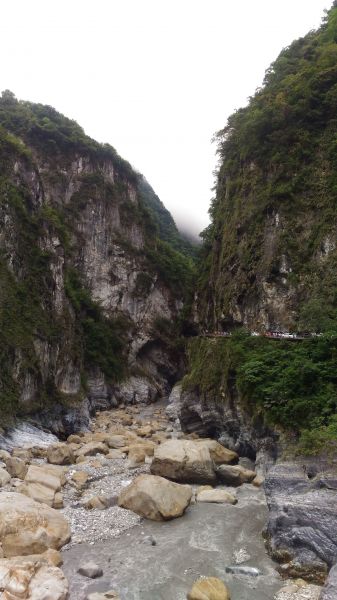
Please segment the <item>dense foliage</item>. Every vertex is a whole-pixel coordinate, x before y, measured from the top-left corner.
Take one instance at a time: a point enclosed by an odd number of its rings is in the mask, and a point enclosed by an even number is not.
[[[189,349],[190,371],[184,382],[185,387],[197,386],[201,393],[211,394],[221,402],[223,397],[234,392],[243,400],[252,415],[260,415],[268,425],[280,427],[286,431],[292,431],[300,435],[300,447],[303,452],[319,451],[323,445],[330,444],[336,451],[337,447],[337,427],[336,423],[337,403],[337,330],[309,340],[302,340],[298,342],[266,339],[262,337],[253,337],[243,331],[238,331],[230,338],[199,338],[191,341]]]
[[[121,380],[126,373],[126,348],[127,334],[130,329],[130,323],[121,317],[113,319],[105,316],[99,304],[92,299],[90,294],[81,281],[77,272],[69,267],[66,278],[65,283],[67,294],[77,315],[76,325],[78,338],[82,342],[84,350],[84,366],[86,370],[97,366],[105,375],[108,382]]]
[[[20,147],[25,148],[24,142],[51,155],[55,155],[63,163],[68,154],[75,152],[90,156],[91,160],[96,158],[97,161],[107,159],[112,161],[121,178],[117,185],[123,185],[123,180],[134,183],[138,189],[138,198],[143,209],[149,213],[148,217],[151,221],[152,235],[157,234],[158,238],[171,246],[173,250],[192,258],[196,257],[196,248],[180,234],[171,215],[160,200],[143,176],[134,171],[129,163],[120,157],[114,149],[108,144],[100,144],[86,135],[82,128],[73,120],[66,117],[50,106],[23,101],[18,101],[12,92],[5,90],[0,98],[0,123],[8,135],[10,131]],[[97,172],[87,176],[83,184],[107,185],[97,163]],[[80,194],[82,199],[85,194],[82,187]]]
[[[226,126],[217,136],[219,160],[215,197],[210,207],[211,225],[204,233],[204,261],[200,279],[204,309],[212,305],[216,321],[234,311],[233,306],[245,307],[257,302],[264,290],[263,285],[268,285],[282,295],[289,295],[289,320],[294,328],[301,327],[299,320],[301,308],[310,300],[323,304],[328,311],[337,307],[337,287],[336,283],[337,255],[335,242],[337,230],[336,212],[337,184],[337,8],[333,5],[319,29],[296,41],[283,51],[267,71],[263,85],[250,100],[248,105],[231,115]]]
[[[18,101],[12,92],[5,90],[0,98],[0,124],[6,130],[25,142],[29,146],[35,147],[39,151],[43,151],[52,156],[56,157],[62,162],[72,153],[77,152],[85,155],[89,153],[92,158],[112,160],[120,175],[130,181],[137,182],[137,175],[129,163],[120,157],[112,146],[108,144],[100,144],[86,135],[81,127],[73,120],[69,119],[50,106],[24,101]]]

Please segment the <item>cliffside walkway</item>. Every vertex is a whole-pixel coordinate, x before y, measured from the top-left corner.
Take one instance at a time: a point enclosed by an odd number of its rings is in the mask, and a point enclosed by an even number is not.
[[[294,334],[286,332],[279,332],[269,331],[262,333],[256,332],[254,331],[249,333],[253,337],[263,337],[269,339],[278,340],[301,341],[310,339],[314,339],[321,336],[322,334],[311,333],[305,334]],[[220,331],[212,332],[206,332],[200,334],[200,337],[217,338],[228,338],[232,337],[232,333],[228,332],[218,332]]]

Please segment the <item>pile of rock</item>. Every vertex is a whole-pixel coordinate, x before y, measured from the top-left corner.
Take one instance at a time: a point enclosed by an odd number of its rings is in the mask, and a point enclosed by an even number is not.
[[[171,440],[163,441],[159,446],[152,448],[153,458],[150,468],[152,475],[142,475],[136,478],[120,495],[118,501],[119,506],[129,509],[144,517],[154,520],[165,520],[175,518],[182,515],[191,501],[192,497],[192,486],[180,484],[191,483],[216,484],[217,480],[228,485],[235,486],[252,482],[256,476],[255,472],[233,464],[238,461],[238,454],[225,448],[215,441],[207,439],[185,440]],[[226,504],[237,504],[236,496],[223,489],[213,488],[210,484],[199,488],[196,493],[196,502],[212,502]]]
[[[51,600],[66,600],[68,597],[68,583],[61,570],[50,562],[48,557],[36,556],[26,556],[24,557],[17,557],[10,559],[4,559],[0,560],[0,588],[2,600],[19,600],[23,599],[34,600],[46,599]]]
[[[230,486],[236,486],[246,483],[253,483],[257,477],[256,472],[235,464],[238,460],[238,455],[234,452],[225,448],[215,440],[202,439],[198,440],[171,440],[163,443],[155,449],[154,456],[151,466],[151,472],[156,475],[160,475],[179,482],[184,482],[208,484],[214,484],[218,481]]]
[[[15,600],[19,598],[48,598],[48,600],[65,600],[68,592],[68,584],[62,572],[58,567],[62,562],[58,551],[70,538],[70,529],[68,523],[60,513],[47,505],[39,503],[21,494],[12,492],[1,492],[0,497],[0,540],[2,557],[0,561],[0,588],[3,600]]]
[[[3,599],[34,598],[35,589],[41,590],[41,597],[51,600],[66,600],[68,585],[59,567],[61,562],[58,550],[70,540],[70,529],[67,521],[57,509],[63,508],[65,497],[69,503],[69,490],[79,498],[82,510],[91,509],[90,516],[97,510],[109,509],[114,501],[120,507],[125,508],[145,518],[160,521],[181,517],[192,502],[212,502],[224,504],[236,504],[237,500],[232,490],[223,489],[224,485],[235,486],[256,481],[256,473],[238,465],[238,455],[211,439],[199,439],[195,434],[185,435],[173,431],[160,409],[155,409],[153,418],[147,420],[139,416],[140,407],[132,407],[99,413],[93,421],[93,430],[70,435],[65,442],[53,444],[47,448],[14,448],[11,454],[0,450],[0,486],[3,490],[0,497],[0,589]],[[135,479],[116,496],[100,494],[88,497],[88,488],[93,480],[92,469],[101,469],[115,461],[125,464],[123,469]],[[193,599],[229,599],[229,593],[222,581],[211,578],[197,581],[187,598]],[[119,599],[116,591],[89,593],[88,600]]]

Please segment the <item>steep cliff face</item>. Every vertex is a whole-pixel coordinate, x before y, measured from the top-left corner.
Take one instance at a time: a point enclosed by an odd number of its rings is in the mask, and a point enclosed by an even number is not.
[[[176,389],[168,413],[178,414],[183,430],[216,436],[223,443],[256,460],[266,475],[265,488],[270,514],[265,533],[268,548],[273,557],[282,564],[281,573],[322,582],[337,558],[336,538],[331,533],[336,527],[335,497],[336,489],[337,389],[336,379],[337,307],[336,273],[337,269],[337,145],[337,5],[335,1],[320,28],[286,48],[267,72],[263,87],[251,98],[248,106],[231,116],[225,129],[218,136],[220,158],[215,198],[210,209],[212,223],[205,233],[198,298],[200,321],[211,333],[192,341],[189,346],[189,367],[180,389]],[[321,334],[291,342],[250,335],[253,329],[261,332],[273,329],[303,331]],[[230,337],[212,336],[215,329],[231,330]]]
[[[219,167],[215,197],[210,210],[212,224],[205,233],[205,264],[200,296],[200,309],[204,322],[210,327],[229,328],[240,325],[259,330],[323,329],[335,309],[337,297],[335,277],[337,261],[336,184],[336,137],[337,129],[336,110],[337,88],[337,8],[333,7],[319,30],[300,39],[284,50],[267,72],[263,86],[250,100],[248,106],[235,112],[229,119],[226,127],[218,135]],[[319,308],[323,303],[326,309],[324,319]]]
[[[114,402],[122,398],[127,401],[152,400],[169,389],[181,372],[181,355],[175,348],[177,329],[168,327],[168,322],[178,322],[186,299],[191,275],[191,262],[160,238],[155,214],[150,216],[139,190],[141,178],[111,147],[99,145],[84,134],[80,127],[51,108],[18,101],[7,91],[0,101],[0,343],[1,374],[0,383],[0,407],[3,415],[55,406],[78,404],[86,398],[98,405]]]

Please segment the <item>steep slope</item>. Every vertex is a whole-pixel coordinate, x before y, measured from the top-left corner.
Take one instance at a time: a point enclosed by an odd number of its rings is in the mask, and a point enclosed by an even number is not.
[[[167,391],[181,371],[182,359],[176,348],[180,315],[190,290],[192,278],[192,261],[158,238],[158,227],[142,200],[142,179],[109,145],[101,145],[88,138],[79,126],[50,107],[16,100],[12,93],[4,92],[0,101],[0,335],[0,413],[4,416],[50,407],[79,406],[86,399],[95,406],[115,402],[120,398],[126,401],[150,400]]]
[[[171,396],[170,414],[178,414],[184,431],[214,436],[226,445],[253,459],[266,476],[265,489],[270,512],[265,534],[268,549],[274,559],[282,563],[281,574],[322,583],[337,559],[335,496],[336,492],[337,406],[337,168],[337,5],[336,1],[318,31],[312,32],[285,49],[267,72],[263,87],[251,98],[248,106],[231,116],[225,129],[219,133],[219,167],[215,196],[210,211],[212,222],[205,232],[199,284],[199,313],[202,327],[210,332],[190,341],[188,373]],[[320,333],[288,340],[252,335],[252,331],[276,330]],[[231,336],[219,336],[215,330],[231,331]]]
[[[337,436],[337,367],[336,354],[337,332],[337,169],[337,5],[336,1],[319,28],[285,49],[267,72],[263,87],[251,98],[247,107],[234,113],[218,136],[220,158],[215,197],[210,208],[212,223],[204,233],[198,295],[200,325],[212,333],[220,329],[233,332],[229,338],[199,338],[189,345],[189,373],[184,380],[181,416],[185,428],[224,436],[234,447],[253,456],[267,445],[274,438],[287,436],[306,453],[335,452]],[[300,331],[315,334],[297,341],[276,340],[251,335],[253,329],[262,332],[271,329]]]
[[[272,329],[321,331],[329,327],[336,314],[337,220],[336,216],[337,181],[336,177],[337,153],[336,141],[337,131],[337,9],[334,5],[320,28],[286,48],[268,70],[263,85],[250,100],[248,106],[235,112],[229,119],[227,125],[218,135],[219,167],[215,197],[210,210],[212,224],[204,233],[206,244],[200,308],[204,321],[210,327],[229,328],[243,324],[252,329],[265,330]],[[321,304],[326,308],[324,318],[320,309]]]

